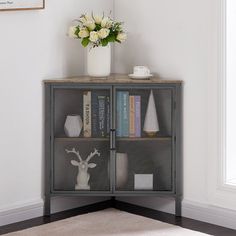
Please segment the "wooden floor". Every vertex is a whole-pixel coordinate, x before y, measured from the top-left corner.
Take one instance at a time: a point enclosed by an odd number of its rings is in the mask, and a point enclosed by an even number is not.
[[[171,214],[160,212],[146,208],[137,206],[130,204],[118,201],[109,201],[98,203],[88,206],[53,214],[49,217],[40,217],[29,220],[8,225],[0,227],[0,235],[29,228],[32,227],[41,225],[60,220],[78,215],[96,211],[105,209],[111,207],[147,217],[158,220],[164,222],[180,226],[189,229],[212,235],[219,236],[236,236],[236,231],[222,227],[202,222],[182,217],[176,217]]]

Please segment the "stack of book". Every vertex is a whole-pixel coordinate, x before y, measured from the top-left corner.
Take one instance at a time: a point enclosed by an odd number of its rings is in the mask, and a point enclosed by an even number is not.
[[[118,91],[117,94],[117,102],[116,106],[117,118],[116,127],[117,137],[141,137],[141,96],[137,96],[129,95],[129,91]]]
[[[99,93],[89,91],[85,91],[83,94],[83,119],[84,137],[90,138],[91,137],[108,137],[110,132],[110,97],[105,95],[102,95]]]

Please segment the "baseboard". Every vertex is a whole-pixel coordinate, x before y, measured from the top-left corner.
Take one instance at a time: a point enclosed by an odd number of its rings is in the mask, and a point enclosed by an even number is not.
[[[222,208],[215,206],[205,204],[184,200],[182,204],[182,213],[183,217],[190,218],[196,220],[205,222],[228,228],[235,229],[236,229],[236,211],[235,211],[228,209]]]
[[[183,217],[184,217],[225,227],[228,228],[236,229],[236,211],[231,210],[205,204],[184,200],[182,204],[182,213]],[[175,218],[173,214],[163,213],[159,211],[152,209],[120,201],[111,201],[107,200],[109,201],[105,201],[87,205],[77,208],[76,213],[83,213],[105,209],[105,208],[112,207],[132,213],[141,215],[159,220],[163,219],[163,214],[169,214],[169,223],[175,224]],[[18,204],[10,208],[0,209],[0,226],[6,225],[42,216],[43,214],[43,200],[39,199],[34,201]]]
[[[43,202],[42,198],[37,200],[19,203],[10,207],[8,207],[4,209],[0,209],[0,226],[1,226],[17,222],[34,218],[38,217],[43,215]]]
[[[32,201],[17,204],[10,207],[8,207],[4,209],[0,209],[0,226],[3,226],[15,223],[20,222],[39,217],[43,216],[44,206],[43,198],[38,200]],[[62,207],[56,206],[54,206],[54,213],[59,212],[63,215],[67,211],[72,211],[68,209],[74,209],[74,211],[75,215],[105,209],[109,207],[112,207],[112,204],[110,200],[104,200],[104,198],[99,199],[101,200],[95,199],[90,199],[90,201],[85,201],[84,199],[80,199],[79,205],[78,202],[76,207],[76,205],[73,201],[67,198],[69,202],[69,204],[65,204],[65,202],[63,202],[64,197],[58,198],[60,197],[55,197],[57,198],[52,199],[52,202],[62,202]],[[56,204],[59,205],[61,204]]]

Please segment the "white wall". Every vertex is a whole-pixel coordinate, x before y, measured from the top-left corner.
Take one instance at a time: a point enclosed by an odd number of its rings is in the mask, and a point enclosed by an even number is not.
[[[208,172],[212,170],[208,162],[209,147],[213,147],[207,137],[212,135],[210,130],[208,134],[208,124],[217,119],[217,117],[208,116],[208,98],[216,92],[217,76],[217,41],[218,7],[219,1],[213,0],[180,0],[176,1],[170,0],[131,0],[127,1],[123,0],[117,0],[115,6],[115,14],[117,19],[123,20],[126,24],[129,33],[128,40],[125,45],[117,46],[115,50],[115,71],[127,73],[132,71],[132,65],[144,64],[149,66],[153,72],[164,78],[181,79],[184,81],[184,133],[184,146],[183,150],[184,156],[184,201],[188,201],[206,204],[214,204],[208,200]],[[141,199],[137,199],[128,198],[127,201],[136,202],[140,204],[155,208],[159,208],[160,205],[170,211],[170,203],[152,199],[143,203]],[[215,155],[212,162],[217,161],[217,157]]]
[[[42,80],[48,78],[57,78],[67,76],[79,75],[84,73],[84,65],[83,50],[78,41],[70,39],[66,36],[68,27],[72,21],[85,12],[93,10],[102,13],[103,10],[108,13],[112,8],[112,2],[109,0],[88,0],[84,1],[80,0],[50,0],[46,2],[46,9],[38,11],[26,11],[0,12],[0,77],[1,81],[0,92],[0,145],[1,149],[0,160],[0,222],[2,212],[26,205],[42,202],[43,155],[42,150],[43,144],[43,93]],[[87,203],[82,199],[83,204]],[[98,199],[91,199],[92,202]],[[76,201],[79,203],[80,199]]]

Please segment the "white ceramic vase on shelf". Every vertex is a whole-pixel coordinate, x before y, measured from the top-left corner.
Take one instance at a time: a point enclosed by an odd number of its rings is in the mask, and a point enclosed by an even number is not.
[[[78,115],[68,115],[66,118],[66,120],[64,126],[64,130],[67,137],[79,137],[80,134],[83,126],[83,123],[81,117]]]
[[[109,76],[111,72],[111,47],[109,43],[106,47],[100,46],[92,48],[89,45],[87,48],[87,72],[89,76],[94,77],[99,77],[103,78]]]

